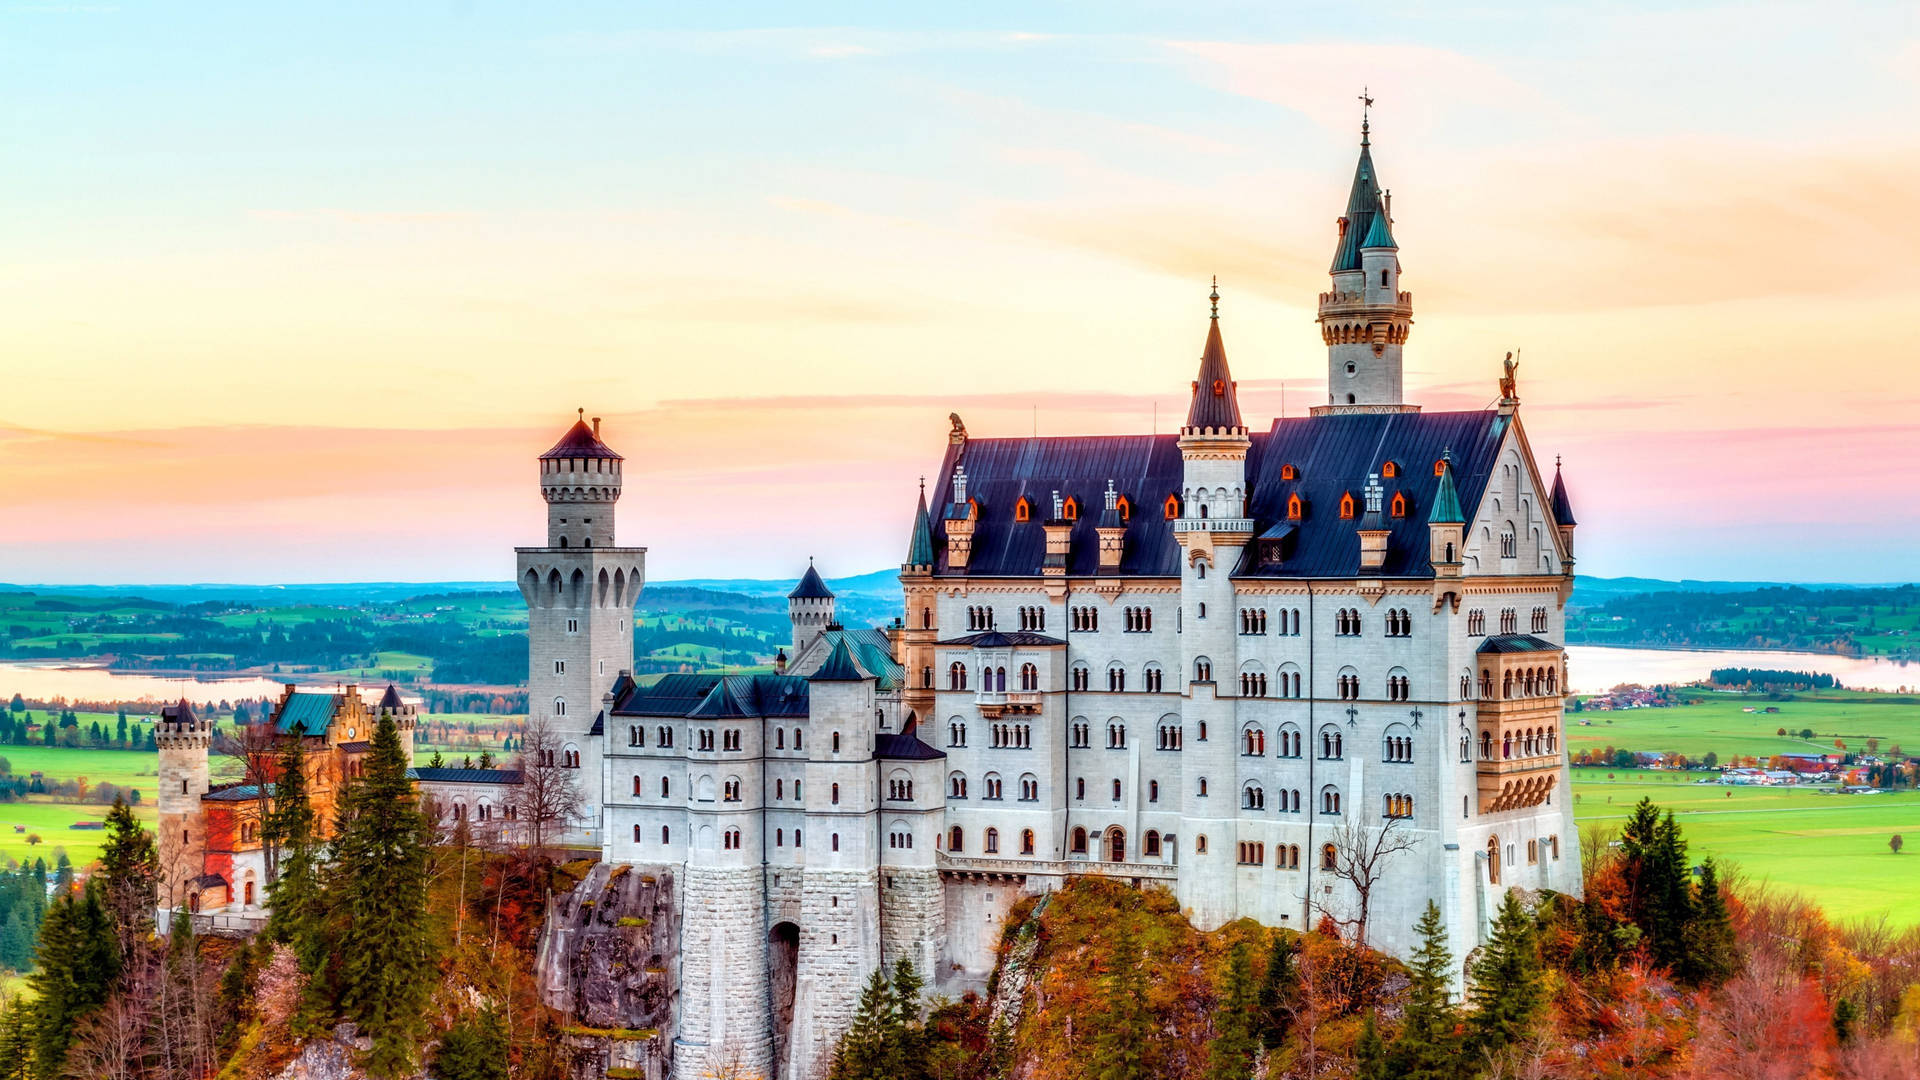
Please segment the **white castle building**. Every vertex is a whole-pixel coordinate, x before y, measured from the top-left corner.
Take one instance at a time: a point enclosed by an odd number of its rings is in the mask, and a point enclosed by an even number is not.
[[[1404,954],[1425,903],[1438,902],[1457,954],[1481,944],[1503,889],[1579,890],[1581,877],[1561,739],[1564,605],[1572,584],[1574,519],[1561,479],[1543,477],[1522,426],[1511,360],[1494,408],[1434,414],[1402,400],[1402,350],[1413,321],[1390,219],[1365,136],[1318,321],[1329,353],[1327,404],[1254,430],[1244,420],[1225,350],[1216,291],[1186,423],[1177,435],[973,439],[956,416],[931,503],[923,490],[902,572],[903,618],[888,630],[841,629],[830,590],[811,566],[791,595],[792,655],[779,675],[669,676],[643,687],[628,674],[645,551],[614,544],[621,460],[582,419],[540,462],[550,513],[547,547],[519,549],[519,578],[531,610],[531,701],[561,729],[593,816],[578,826],[609,862],[671,871],[682,910],[673,1072],[689,1079],[723,1066],[788,1080],[820,1077],[874,966],[909,958],[938,990],[979,984],[990,970],[1003,916],[1019,897],[1089,873],[1169,888],[1202,929],[1241,917],[1308,930],[1327,914],[1351,928],[1360,899],[1342,850],[1391,830],[1414,844],[1383,862],[1366,925],[1370,944]]]

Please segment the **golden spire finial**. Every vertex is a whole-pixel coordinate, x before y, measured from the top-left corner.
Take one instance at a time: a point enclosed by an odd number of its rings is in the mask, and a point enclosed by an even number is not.
[[[1211,310],[1211,318],[1217,321],[1218,315],[1218,305],[1219,299],[1217,274],[1212,277],[1212,290],[1210,294]]]

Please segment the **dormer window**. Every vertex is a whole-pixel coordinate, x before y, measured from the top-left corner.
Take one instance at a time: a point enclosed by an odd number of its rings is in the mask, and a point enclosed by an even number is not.
[[[1391,502],[1391,516],[1395,518],[1404,518],[1407,513],[1407,502],[1404,493],[1396,492]]]
[[[1281,466],[1281,480],[1292,481],[1298,479],[1298,471],[1295,465],[1288,463]]]
[[[1398,464],[1390,460],[1383,463],[1380,474],[1382,478],[1387,479],[1397,478],[1399,474]]]
[[[1351,491],[1342,494],[1340,505],[1340,518],[1345,519],[1352,519],[1355,515],[1356,503]]]
[[[1131,513],[1131,505],[1129,500],[1124,496],[1120,496],[1116,502],[1116,507],[1122,522],[1126,522],[1130,521]]]
[[[1164,505],[1164,516],[1166,520],[1176,520],[1180,514],[1180,507],[1178,495],[1169,495]]]
[[[1014,517],[1017,522],[1028,522],[1031,518],[1031,504],[1023,495],[1016,504]]]
[[[1064,520],[1071,521],[1077,521],[1078,517],[1078,506],[1077,502],[1073,497],[1069,496],[1064,502],[1062,512]]]
[[[1289,496],[1287,504],[1287,518],[1291,521],[1299,521],[1303,519],[1304,505],[1302,500],[1297,492]]]
[[[1442,476],[1446,473],[1447,464],[1446,460],[1444,458],[1435,460],[1433,467],[1434,476],[1438,477]]]

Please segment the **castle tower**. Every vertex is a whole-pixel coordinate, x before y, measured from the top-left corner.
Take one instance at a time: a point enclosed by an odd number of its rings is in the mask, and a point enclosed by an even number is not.
[[[800,657],[804,648],[835,622],[835,596],[818,573],[810,559],[808,569],[788,596],[792,641],[789,657],[795,659]]]
[[[1561,463],[1556,456],[1555,473],[1550,500],[1555,525],[1566,550],[1565,569],[1570,578],[1573,572],[1574,533],[1577,522],[1574,516],[1561,471]]]
[[[1382,194],[1370,153],[1369,123],[1363,121],[1361,152],[1346,211],[1337,221],[1339,233],[1331,269],[1332,291],[1320,294],[1317,319],[1329,352],[1328,405],[1314,408],[1313,413],[1417,411],[1403,401],[1402,350],[1411,328],[1411,293],[1399,291],[1400,266],[1391,229],[1390,196]]]
[[[1238,914],[1234,860],[1238,807],[1235,795],[1236,738],[1232,692],[1237,649],[1232,573],[1253,533],[1253,522],[1247,517],[1245,463],[1251,443],[1237,404],[1237,390],[1228,367],[1218,321],[1218,286],[1212,291],[1213,310],[1188,417],[1177,440],[1184,463],[1183,494],[1174,532],[1181,549],[1181,652],[1187,698],[1181,763],[1184,795],[1178,897],[1199,928],[1213,929]],[[1210,778],[1211,791],[1200,795],[1200,778]],[[1196,844],[1205,836],[1209,850],[1201,855]]]
[[[557,739],[555,759],[578,770],[574,779],[583,799],[583,817],[567,830],[565,842],[600,847],[606,842],[600,824],[603,802],[600,736],[595,731],[596,719],[619,672],[633,668],[633,610],[644,581],[645,549],[615,546],[615,506],[621,491],[622,457],[599,439],[599,418],[589,427],[583,416],[539,461],[541,492],[549,507],[547,545],[517,548],[517,581],[529,608],[529,716],[544,719]]]
[[[905,603],[905,614],[898,653],[905,670],[905,686],[903,690],[903,729],[918,721],[932,721],[935,692],[933,682],[934,647],[937,634],[937,593],[933,580],[935,558],[929,509],[923,479],[907,555],[900,574]]]
[[[417,725],[417,706],[405,703],[394,685],[389,683],[375,708],[375,721],[388,716],[394,720],[406,758],[408,768],[414,767],[415,748],[414,736]]]
[[[789,1075],[779,1080],[819,1080],[828,1070],[835,1047],[852,1019],[865,982],[880,963],[879,839],[874,677],[860,668],[843,637],[809,681],[809,760],[806,773],[805,872],[801,904],[801,936],[794,1004]]]
[[[209,789],[210,724],[198,718],[184,697],[176,704],[162,707],[155,733],[158,754],[159,814],[157,826],[159,856],[163,880],[161,904],[171,907],[189,904],[194,891],[193,881],[202,874],[205,845],[205,822],[201,798]]]

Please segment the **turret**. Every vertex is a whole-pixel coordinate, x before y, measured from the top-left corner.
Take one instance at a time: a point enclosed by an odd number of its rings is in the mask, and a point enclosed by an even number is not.
[[[1378,474],[1370,474],[1364,492],[1364,512],[1357,533],[1360,546],[1360,566],[1363,571],[1378,571],[1383,568],[1388,550],[1390,531],[1382,510],[1383,491]]]
[[[415,748],[414,734],[417,723],[417,706],[405,702],[393,684],[388,684],[376,707],[375,721],[383,717],[391,717],[395,723],[409,767],[413,767]]]
[[[933,680],[934,646],[937,636],[937,596],[933,576],[935,557],[930,516],[923,478],[907,555],[901,571],[905,615],[895,639],[896,653],[907,672],[902,700],[902,725],[910,726],[921,717],[931,715],[934,698]]]
[[[788,596],[792,641],[790,656],[799,658],[806,646],[827,629],[835,625],[835,596],[815,569],[810,558],[808,569]]]
[[[620,497],[622,457],[599,439],[600,418],[594,417],[589,428],[582,408],[580,418],[558,443],[540,457],[541,492],[549,506],[549,547],[613,547],[615,504]]]
[[[191,882],[201,874],[206,839],[201,798],[209,791],[209,752],[212,732],[210,722],[197,717],[190,703],[183,698],[176,704],[163,706],[154,732],[158,753],[159,816],[157,826],[160,861],[166,878],[166,895],[161,898],[168,905],[187,902],[192,892]]]
[[[1411,330],[1411,294],[1399,290],[1400,264],[1391,226],[1390,197],[1380,189],[1370,153],[1369,123],[1363,122],[1361,152],[1345,213],[1337,219],[1337,249],[1330,269],[1332,291],[1320,295],[1317,320],[1329,351],[1328,401],[1313,412],[1411,411],[1416,407],[1404,405],[1402,348]]]
[[[1438,466],[1440,471],[1433,506],[1429,515],[1430,547],[1429,560],[1438,579],[1455,579],[1461,576],[1465,520],[1452,475],[1451,458],[1449,451],[1444,453]]]
[[[1577,522],[1572,511],[1561,470],[1561,460],[1556,456],[1556,471],[1551,493],[1551,506],[1556,528],[1562,540],[1566,556],[1566,566],[1568,574],[1572,573],[1574,549],[1574,532]]]

